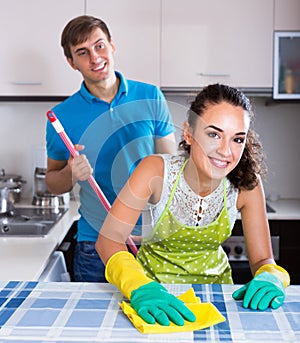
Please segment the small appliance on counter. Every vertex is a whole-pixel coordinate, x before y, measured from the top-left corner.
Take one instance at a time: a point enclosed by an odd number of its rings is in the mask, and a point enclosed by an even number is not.
[[[45,147],[35,146],[33,152],[33,168],[34,172],[33,187],[33,194],[32,205],[38,206],[53,207],[57,207],[65,205],[64,196],[62,195],[55,195],[50,192],[47,187],[45,180],[46,176],[47,164],[47,158],[46,151]]]
[[[34,192],[33,196],[32,205],[41,206],[45,206],[56,207],[60,206],[65,205],[64,199],[63,195],[54,195],[48,191],[47,186],[45,181],[46,175],[46,168],[35,167],[34,178]]]

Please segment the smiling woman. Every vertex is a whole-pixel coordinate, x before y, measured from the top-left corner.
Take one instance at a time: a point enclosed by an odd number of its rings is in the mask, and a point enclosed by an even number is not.
[[[263,310],[269,307],[278,308],[284,300],[284,287],[289,286],[289,275],[284,269],[276,265],[273,257],[265,206],[265,199],[261,179],[264,169],[262,162],[262,148],[254,133],[249,128],[253,115],[251,105],[247,97],[241,92],[226,85],[214,84],[206,87],[195,98],[188,113],[188,119],[183,128],[183,140],[179,145],[184,151],[183,156],[161,155],[148,156],[141,161],[116,199],[102,227],[96,245],[96,249],[106,265],[106,276],[108,281],[118,286],[122,293],[131,300],[131,304],[143,319],[149,323],[154,321],[138,310],[148,306],[135,300],[148,294],[152,300],[148,309],[159,323],[161,312],[168,316],[167,304],[169,300],[161,287],[157,290],[156,283],[233,283],[230,264],[221,244],[230,236],[239,210],[241,214],[249,261],[254,278],[251,282],[233,294],[235,299],[242,299],[245,307]],[[148,223],[144,215],[142,244],[137,255],[137,262],[127,251],[125,241],[144,208],[149,208]],[[192,321],[191,316],[182,309],[177,308],[179,315]],[[159,307],[160,311],[152,310],[155,306]],[[167,302],[161,307],[161,301]]]
[[[235,106],[226,102],[222,102],[206,109],[206,110],[196,122],[195,128],[188,123],[185,124],[184,131],[184,139],[187,144],[191,146],[193,140],[193,149],[190,150],[190,160],[201,169],[201,174],[197,174],[197,178],[187,170],[185,174],[187,178],[191,177],[190,181],[196,180],[198,189],[194,190],[202,195],[210,194],[213,186],[212,182],[219,183],[219,180],[227,175],[235,168],[241,157],[244,150],[246,135],[249,129],[250,120],[249,115],[242,107]],[[205,184],[207,184],[207,190],[203,189]],[[189,169],[191,164],[186,167]],[[191,113],[191,116],[195,115]]]

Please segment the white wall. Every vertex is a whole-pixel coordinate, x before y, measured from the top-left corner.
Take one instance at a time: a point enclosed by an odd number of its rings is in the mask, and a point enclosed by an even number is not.
[[[253,98],[256,113],[255,128],[260,135],[267,157],[269,172],[265,185],[266,195],[273,193],[278,194],[283,198],[300,198],[300,187],[299,176],[300,164],[299,160],[300,142],[300,104],[280,104],[265,106],[265,98]],[[7,173],[22,175],[27,182],[24,188],[24,193],[27,197],[32,195],[33,167],[33,151],[35,146],[45,146],[45,135],[46,113],[54,104],[45,102],[0,102],[0,135],[1,139],[0,150],[0,169],[4,168]],[[186,111],[192,98],[167,96],[174,118],[177,129],[177,140],[180,140],[182,123],[186,117]]]
[[[269,171],[267,181],[265,184],[266,193],[272,193],[277,194],[282,198],[300,198],[300,183],[299,179],[300,161],[299,157],[300,145],[300,103],[296,104],[272,104],[265,106],[264,100],[257,98],[255,102],[255,108],[256,112],[255,129],[259,134],[266,153],[268,167]]]
[[[34,168],[33,167],[33,152],[35,147],[41,146],[45,146],[45,138],[46,112],[54,105],[53,103],[33,102],[0,102],[0,135],[1,139],[0,150],[0,169],[5,169],[6,174],[15,174],[20,175],[28,182],[24,186],[24,196],[32,196],[32,188]]]

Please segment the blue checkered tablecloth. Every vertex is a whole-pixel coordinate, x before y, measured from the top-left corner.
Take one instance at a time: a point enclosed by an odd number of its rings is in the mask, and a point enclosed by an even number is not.
[[[112,342],[116,343],[131,342],[196,342],[200,341],[213,342],[264,342],[289,342],[300,342],[300,286],[290,286],[287,290],[286,299],[282,307],[277,310],[268,310],[263,312],[244,309],[239,302],[234,301],[231,296],[232,292],[240,286],[234,285],[193,285],[196,295],[200,297],[202,302],[212,302],[225,317],[227,321],[206,329],[192,332],[147,335],[139,333],[120,309],[118,303],[123,298],[118,290],[110,284],[74,283],[5,282],[0,282],[0,342],[36,342],[42,343],[55,342]],[[166,285],[168,289],[176,295],[181,294],[191,287],[191,285]]]

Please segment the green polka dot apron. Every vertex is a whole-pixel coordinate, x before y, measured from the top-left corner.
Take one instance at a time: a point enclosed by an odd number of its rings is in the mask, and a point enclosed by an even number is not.
[[[223,283],[232,284],[231,268],[226,254],[221,245],[231,234],[230,222],[228,216],[226,202],[226,183],[223,179],[224,191],[224,206],[215,221],[205,226],[188,226],[179,222],[175,217],[170,210],[170,206],[175,193],[176,188],[187,161],[186,161],[180,170],[173,187],[165,209],[154,227],[150,236],[143,239],[142,244],[137,255],[137,259],[143,267],[147,275],[154,280],[163,283],[198,283],[202,284],[209,283]]]

